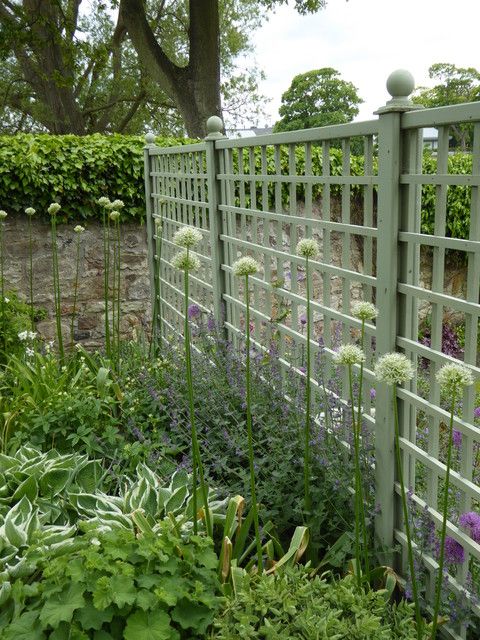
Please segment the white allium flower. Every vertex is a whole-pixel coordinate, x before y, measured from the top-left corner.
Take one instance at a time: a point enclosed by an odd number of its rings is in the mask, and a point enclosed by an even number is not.
[[[260,270],[260,266],[256,260],[249,256],[245,256],[233,263],[232,268],[234,275],[239,276],[246,276],[253,275]]]
[[[102,196],[104,197],[100,197],[97,201],[97,205],[98,204],[101,206],[106,207],[110,205],[110,201],[108,197]]]
[[[28,347],[26,347],[25,352],[28,357],[30,357],[34,356],[34,350]]]
[[[196,255],[189,253],[185,250],[186,251],[182,251],[174,256],[171,262],[173,267],[182,270],[186,270],[190,272],[198,270],[200,268],[201,264],[199,259]]]
[[[4,210],[0,210],[0,219],[4,219],[6,218],[8,214]]]
[[[27,340],[28,335],[28,331],[18,332],[18,337],[20,341],[24,341]]]
[[[299,241],[296,247],[296,253],[301,256],[305,258],[313,258],[318,257],[320,252],[318,244],[316,240],[310,238],[306,238]]]
[[[378,316],[378,310],[372,303],[364,301],[360,301],[353,304],[351,310],[352,316],[364,321],[370,321],[374,319]]]
[[[173,237],[173,242],[177,245],[181,247],[190,249],[194,247],[201,241],[203,236],[200,231],[193,227],[189,226],[185,226],[176,232]]]
[[[338,351],[334,354],[333,359],[334,363],[341,365],[349,365],[360,364],[365,362],[366,358],[365,354],[362,349],[355,345],[349,344],[341,345]]]
[[[154,218],[154,223],[156,227],[161,227],[162,225],[162,219],[157,217],[158,218]]]
[[[116,210],[113,210],[109,215],[110,219],[115,222],[116,221],[118,220],[120,216],[120,212]]]
[[[389,353],[380,357],[375,365],[374,370],[376,378],[380,381],[382,381],[389,385],[401,384],[411,379],[414,374],[414,368],[412,362],[404,355],[400,353]]]
[[[449,363],[442,366],[436,375],[437,382],[444,391],[451,392],[458,390],[458,388],[472,385],[474,382],[474,378],[470,370],[462,365],[454,363]]]
[[[35,208],[29,207],[25,209],[25,213],[30,216],[34,215],[36,212]]]
[[[76,225],[74,228],[74,232],[79,234],[85,231],[85,229],[84,227],[80,225]]]
[[[119,199],[115,199],[111,204],[110,207],[111,208],[115,210],[122,209],[125,205],[123,201]]]
[[[56,214],[61,208],[60,204],[56,203],[52,203],[48,208],[48,210],[47,210],[50,215],[56,215]]]

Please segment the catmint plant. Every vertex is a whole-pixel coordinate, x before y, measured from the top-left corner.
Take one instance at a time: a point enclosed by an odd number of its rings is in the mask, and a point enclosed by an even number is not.
[[[250,355],[250,306],[249,277],[253,275],[259,271],[259,265],[252,257],[246,256],[236,261],[231,267],[235,276],[244,278],[246,311],[245,318],[246,346],[246,414],[249,465],[250,471],[250,483],[252,503],[252,508],[257,549],[258,567],[259,572],[263,572],[263,561],[262,546],[260,534],[258,511],[256,493],[254,460],[252,422],[251,399],[251,378]]]
[[[25,209],[28,219],[29,252],[29,298],[31,322],[31,329],[34,329],[35,320],[35,316],[33,300],[33,250],[32,231],[32,227],[31,218],[36,212],[35,208],[29,207]]]
[[[5,318],[5,297],[4,274],[4,222],[8,214],[4,210],[0,210],[0,281],[0,290],[1,302],[0,306],[1,314],[1,322],[3,346],[3,350],[4,352],[6,347],[5,338],[6,333]]]
[[[355,472],[355,498],[354,502],[355,512],[355,557],[357,586],[361,587],[362,577],[360,543],[361,539],[366,539],[366,534],[364,534],[365,524],[365,519],[361,473],[360,462],[359,440],[355,423],[355,401],[353,387],[353,366],[362,364],[366,360],[365,355],[362,349],[355,345],[349,344],[340,346],[339,350],[334,355],[333,360],[335,364],[347,366],[348,370],[349,384],[349,392],[352,411],[352,416],[354,432],[354,450]]]
[[[185,226],[174,234],[173,241],[176,245],[184,249],[173,257],[172,266],[184,272],[184,340],[186,367],[187,388],[188,396],[192,451],[192,497],[194,533],[198,534],[197,512],[198,514],[196,491],[197,493],[197,469],[199,475],[201,492],[204,505],[205,519],[207,535],[213,538],[213,528],[208,501],[208,494],[198,440],[195,418],[193,385],[192,376],[192,365],[190,335],[190,324],[188,315],[189,301],[189,273],[200,269],[200,260],[196,255],[191,253],[191,249],[197,246],[202,239],[202,233],[193,227]]]
[[[73,305],[71,323],[71,349],[73,349],[74,341],[74,326],[76,313],[76,309],[78,289],[79,276],[80,264],[80,252],[81,236],[85,230],[83,226],[79,225],[74,226],[74,230],[76,237],[76,250],[75,271],[74,292],[73,301]]]
[[[52,268],[53,276],[54,300],[56,323],[56,329],[59,354],[62,363],[64,359],[64,350],[61,321],[61,296],[59,274],[57,239],[56,225],[57,223],[56,216],[61,207],[59,203],[52,203],[48,208],[48,213],[50,214],[51,224],[52,252]]]
[[[446,524],[447,518],[451,463],[452,463],[453,429],[454,414],[457,400],[463,388],[472,385],[474,381],[471,371],[462,365],[454,363],[447,363],[440,368],[436,375],[436,380],[439,385],[441,390],[450,399],[450,416],[448,432],[447,453],[446,470],[442,511],[442,526],[440,535],[438,569],[433,618],[433,622],[431,640],[435,640],[437,631],[440,607],[442,588],[443,571],[445,556]]]
[[[305,511],[308,515],[312,509],[310,486],[311,471],[310,467],[311,453],[310,455],[311,423],[311,340],[312,322],[310,281],[311,283],[309,260],[317,258],[320,252],[318,244],[314,239],[306,238],[299,241],[296,248],[297,254],[305,259],[306,293],[306,369],[305,374],[306,378],[305,393],[305,416],[304,439],[304,505]]]
[[[397,392],[397,386],[404,383],[413,378],[414,370],[412,363],[405,355],[398,353],[387,353],[379,358],[375,365],[374,372],[377,380],[391,386],[394,411],[395,445],[397,471],[401,492],[401,497],[407,545],[408,560],[417,627],[417,638],[421,640],[422,636],[423,622],[420,611],[419,591],[416,576],[407,502],[407,494],[405,488],[401,456],[398,413]]]

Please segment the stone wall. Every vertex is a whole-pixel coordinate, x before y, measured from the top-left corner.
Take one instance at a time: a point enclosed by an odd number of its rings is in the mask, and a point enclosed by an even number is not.
[[[74,339],[88,348],[102,345],[104,338],[104,298],[103,233],[101,223],[89,221],[83,224],[86,230],[80,237],[81,244],[78,295]],[[131,337],[134,327],[147,329],[150,321],[150,296],[147,258],[146,225],[135,224],[121,224],[121,294],[122,308],[121,331],[124,337]],[[52,270],[50,225],[48,221],[39,220],[32,217],[33,253],[33,283],[35,304],[47,311],[47,318],[38,323],[38,330],[47,340],[55,337],[54,299]],[[26,217],[10,216],[5,220],[5,287],[16,290],[21,298],[27,299],[29,295],[29,237]],[[58,239],[57,243],[61,287],[62,319],[64,339],[69,340],[76,268],[76,235],[73,230],[75,223],[57,225]]]

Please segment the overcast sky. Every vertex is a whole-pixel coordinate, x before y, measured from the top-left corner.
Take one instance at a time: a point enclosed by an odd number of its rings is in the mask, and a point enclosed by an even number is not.
[[[417,86],[430,86],[434,84],[428,77],[428,67],[435,62],[446,62],[461,66],[480,68],[480,0],[348,0],[329,0],[327,8],[314,15],[299,16],[291,6],[283,6],[252,36],[256,49],[256,61],[266,74],[266,79],[261,85],[261,91],[272,100],[266,107],[268,124],[272,124],[279,118],[278,113],[282,93],[287,89],[295,75],[323,67],[332,67],[339,71],[343,79],[353,82],[364,102],[360,107],[359,120],[370,119],[374,111],[385,103],[389,97],[385,87],[386,78],[396,68],[406,68],[413,74]]]

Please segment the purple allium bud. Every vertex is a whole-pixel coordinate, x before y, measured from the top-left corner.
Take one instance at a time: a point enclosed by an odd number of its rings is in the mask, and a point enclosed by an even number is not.
[[[451,537],[446,535],[445,542],[445,558],[448,564],[463,564],[465,557],[464,550],[461,544]]]
[[[201,315],[201,311],[200,307],[196,304],[191,304],[188,308],[188,318],[191,320],[196,318],[200,316]]]
[[[459,522],[461,526],[470,530],[470,535],[475,542],[480,543],[480,514],[473,512],[468,512],[461,515],[459,519]]]

